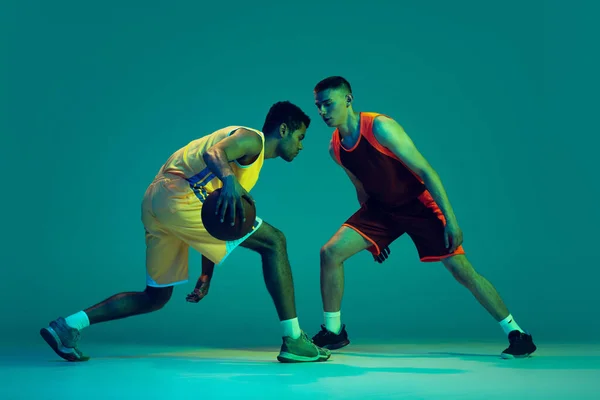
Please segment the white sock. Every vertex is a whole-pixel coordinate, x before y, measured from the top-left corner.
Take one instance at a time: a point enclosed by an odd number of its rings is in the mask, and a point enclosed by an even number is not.
[[[517,330],[523,333],[525,333],[524,332],[514,320],[511,314],[509,314],[506,318],[499,322],[500,325],[504,331],[507,336],[511,331]]]
[[[89,326],[90,324],[89,319],[87,315],[84,311],[80,311],[80,312],[74,314],[70,316],[65,319],[67,324],[68,325],[73,328],[80,330]]]
[[[325,326],[327,330],[335,334],[339,334],[341,330],[341,310],[336,312],[324,312]]]
[[[298,318],[291,319],[280,321],[281,326],[283,330],[283,337],[289,337],[293,339],[297,339],[301,336],[301,332],[299,324]]]

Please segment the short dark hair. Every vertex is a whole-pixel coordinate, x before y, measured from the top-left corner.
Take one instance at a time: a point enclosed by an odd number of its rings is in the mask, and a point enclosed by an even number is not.
[[[325,90],[332,89],[343,89],[349,92],[347,93],[352,93],[351,85],[346,79],[340,76],[332,76],[322,80],[315,86],[314,91],[318,93]]]
[[[271,135],[278,131],[279,126],[284,122],[292,132],[300,128],[302,123],[308,128],[311,121],[309,116],[303,112],[301,108],[288,101],[281,101],[272,105],[265,119],[262,130],[265,135]]]

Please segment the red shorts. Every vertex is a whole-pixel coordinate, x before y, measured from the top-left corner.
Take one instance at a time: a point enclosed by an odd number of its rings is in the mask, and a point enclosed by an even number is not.
[[[444,236],[445,220],[443,214],[427,190],[416,199],[395,209],[387,209],[369,202],[363,206],[342,225],[355,230],[373,244],[367,250],[376,256],[385,248],[405,233],[410,236],[417,249],[421,261],[426,262],[440,261],[442,259],[458,254],[465,254],[462,245],[452,253],[446,248]]]

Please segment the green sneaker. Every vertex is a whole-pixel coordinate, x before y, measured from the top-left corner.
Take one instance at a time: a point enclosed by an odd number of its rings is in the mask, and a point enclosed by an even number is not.
[[[65,360],[73,362],[89,360],[89,357],[85,355],[78,349],[77,344],[80,338],[80,332],[76,329],[69,327],[64,319],[62,317],[50,322],[49,326],[40,330],[41,336],[56,353]]]
[[[278,361],[283,363],[316,362],[325,361],[329,359],[331,355],[331,351],[316,346],[308,337],[303,331],[298,339],[293,339],[290,337],[283,337],[283,343],[279,354],[277,357]]]

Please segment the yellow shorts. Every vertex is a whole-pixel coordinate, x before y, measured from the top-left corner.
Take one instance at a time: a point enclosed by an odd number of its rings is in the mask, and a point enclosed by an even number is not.
[[[201,211],[202,203],[192,190],[188,182],[182,178],[172,175],[161,175],[156,177],[154,181],[147,189],[142,202],[142,220],[145,230],[146,252],[146,285],[156,287],[163,287],[177,285],[188,281],[188,261],[189,247],[191,247],[216,264],[222,263],[234,249],[256,231],[262,223],[261,219],[257,217],[252,231],[243,238],[235,241],[221,241],[211,236],[205,229],[201,219]]]

